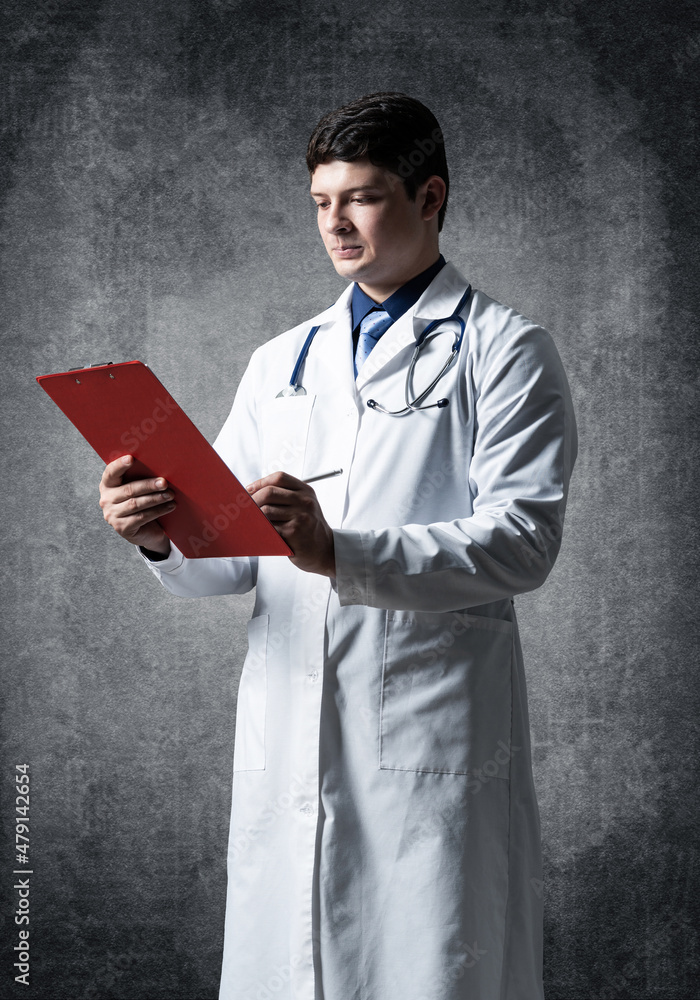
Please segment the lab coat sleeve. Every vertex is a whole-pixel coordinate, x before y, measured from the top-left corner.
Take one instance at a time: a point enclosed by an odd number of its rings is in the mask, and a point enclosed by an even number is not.
[[[248,592],[256,585],[258,560],[253,557],[187,559],[172,542],[171,551],[166,560],[152,561],[140,554],[151,571],[170,592],[177,596],[188,597],[209,596]],[[255,411],[256,383],[255,366],[251,364],[241,380],[230,414],[214,443],[214,448],[244,485],[258,478],[260,466],[257,423]]]
[[[547,332],[523,320],[511,334],[494,337],[481,358],[476,350],[472,377],[475,413],[474,449],[468,472],[471,516],[449,521],[427,524],[412,524],[372,531],[335,530],[337,592],[342,605],[360,604],[379,608],[421,611],[448,611],[476,606],[535,589],[543,583],[552,568],[560,547],[569,481],[577,451],[577,432],[568,383],[555,344]]]

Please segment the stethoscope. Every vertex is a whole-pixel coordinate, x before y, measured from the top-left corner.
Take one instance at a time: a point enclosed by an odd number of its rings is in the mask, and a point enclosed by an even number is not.
[[[471,296],[471,285],[467,285],[465,292],[450,316],[433,320],[421,333],[417,340],[407,372],[405,386],[405,407],[396,411],[392,411],[382,406],[374,399],[367,400],[367,407],[389,415],[400,416],[415,411],[433,408],[443,408],[449,405],[449,399],[443,398],[432,404],[423,404],[423,400],[433,391],[452,365],[460,350],[466,327],[466,321],[459,315]],[[456,321],[459,325],[449,356],[439,372],[426,389],[410,400],[414,371],[421,352],[431,339],[442,333],[437,329],[442,323]],[[302,347],[296,362],[288,385],[277,394],[278,398],[307,394],[300,382],[300,375],[312,342],[320,326],[311,329]]]

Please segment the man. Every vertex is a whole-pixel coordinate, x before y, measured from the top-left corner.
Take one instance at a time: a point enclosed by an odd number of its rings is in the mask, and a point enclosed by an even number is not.
[[[525,684],[513,597],[543,584],[559,551],[568,484],[578,445],[568,385],[552,340],[542,329],[476,290],[438,252],[449,182],[442,135],[431,111],[403,94],[377,93],[322,118],[310,141],[307,158],[321,235],[337,272],[352,282],[334,306],[255,351],[216,446],[295,553],[291,558],[183,559],[156,521],[178,501],[163,479],[121,485],[129,457],[108,465],[101,484],[104,517],[142,552],[153,572],[174,595],[195,596],[258,590],[238,699],[226,925],[221,1000],[279,997],[309,1000],[535,1000],[542,997],[541,959],[542,931],[539,820],[531,773]],[[302,357],[294,387],[281,394]],[[311,486],[303,480],[340,470]]]

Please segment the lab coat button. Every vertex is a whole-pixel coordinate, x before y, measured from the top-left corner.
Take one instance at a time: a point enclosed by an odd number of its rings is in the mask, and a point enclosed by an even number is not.
[[[309,679],[311,682],[315,682],[318,678],[318,671],[314,670],[307,675]]]
[[[310,804],[309,803],[305,803],[300,809],[300,810],[303,814],[308,815],[312,812],[312,808]]]

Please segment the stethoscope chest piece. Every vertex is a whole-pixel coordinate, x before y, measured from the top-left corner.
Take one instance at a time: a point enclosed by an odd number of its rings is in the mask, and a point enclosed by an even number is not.
[[[293,385],[289,384],[284,389],[277,393],[276,398],[302,396],[306,395],[306,391],[301,385]]]

